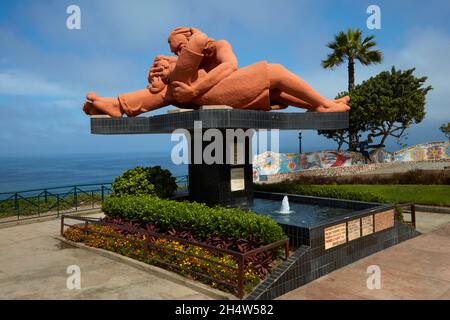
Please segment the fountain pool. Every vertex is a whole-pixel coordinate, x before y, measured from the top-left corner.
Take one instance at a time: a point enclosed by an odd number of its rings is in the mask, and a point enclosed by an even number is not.
[[[407,225],[395,220],[394,206],[390,204],[384,204],[316,197],[255,191],[253,205],[249,208],[258,214],[269,216],[278,222],[290,240],[291,247],[294,252],[290,258],[286,261],[247,298],[251,300],[260,300],[273,299],[283,294],[348,264],[418,235],[419,233]],[[292,213],[280,213],[280,207],[285,196],[289,196],[289,206]],[[281,207],[287,208],[287,203]]]
[[[309,227],[321,222],[334,218],[348,215],[355,210],[347,208],[334,207],[325,205],[304,203],[293,201],[289,201],[290,213],[285,213],[280,211],[280,206],[281,202],[279,200],[275,200],[259,198],[255,198],[253,204],[250,208],[253,211],[259,214],[269,216],[279,223],[305,227]]]

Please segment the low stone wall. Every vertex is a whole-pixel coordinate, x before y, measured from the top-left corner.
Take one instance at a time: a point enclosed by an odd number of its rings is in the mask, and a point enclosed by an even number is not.
[[[392,169],[397,168],[401,168],[405,171],[416,169],[417,164],[435,162],[448,162],[450,167],[450,160],[436,160],[434,161],[425,161],[417,162],[417,161],[393,163],[375,163],[363,165],[355,165],[351,166],[337,167],[314,169],[310,169],[306,170],[268,175],[260,175],[258,181],[254,181],[257,183],[273,183],[291,180],[295,180],[300,177],[309,176],[322,176],[327,177],[342,176],[353,175],[361,173],[367,173],[379,169],[388,168]]]
[[[450,161],[450,142],[446,141],[444,142],[431,142],[414,146],[391,153],[381,149],[373,150],[370,155],[374,165],[365,165],[365,159],[360,153],[356,152],[329,150],[299,154],[297,153],[279,153],[267,151],[261,154],[254,156],[253,163],[253,176],[254,180],[263,182],[270,176],[275,176],[285,174],[292,176],[306,172],[307,175],[323,175],[330,176],[365,172],[391,165],[398,164],[402,166],[407,166],[411,163],[416,163],[421,162]],[[272,179],[279,179],[276,176]]]
[[[260,176],[258,183],[273,183],[296,179],[303,176],[334,176],[351,175],[363,172],[369,172],[374,170],[393,165],[387,164],[376,163],[374,164],[362,165],[358,165],[346,167],[325,168],[300,171],[288,173],[281,173],[272,175],[264,176]]]

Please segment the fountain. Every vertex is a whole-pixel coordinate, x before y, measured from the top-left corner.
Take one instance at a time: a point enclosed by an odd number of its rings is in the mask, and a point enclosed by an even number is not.
[[[285,214],[289,214],[295,212],[292,210],[290,210],[289,199],[288,201],[288,196],[284,196],[281,206],[278,212],[276,213]]]

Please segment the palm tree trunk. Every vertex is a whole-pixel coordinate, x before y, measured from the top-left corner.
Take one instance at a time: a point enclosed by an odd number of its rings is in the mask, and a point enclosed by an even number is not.
[[[348,63],[348,91],[350,94],[353,90],[355,86],[355,74],[354,65],[355,63],[353,58],[349,58]]]
[[[354,90],[355,84],[355,80],[354,59],[349,57],[348,62],[348,92],[350,93]],[[356,151],[357,147],[357,134],[350,124],[349,131],[349,150],[352,151]]]

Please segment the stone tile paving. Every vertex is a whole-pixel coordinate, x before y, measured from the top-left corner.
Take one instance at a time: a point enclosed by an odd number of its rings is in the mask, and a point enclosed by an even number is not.
[[[44,222],[34,223],[0,229],[0,299],[210,299],[209,297],[189,288],[161,278],[157,276],[85,250],[61,244],[59,240],[53,238],[59,231],[59,219]],[[69,265],[78,265],[81,269],[81,290],[69,290],[66,286],[67,275],[66,270]]]
[[[327,275],[302,287],[292,291],[277,299],[450,299],[450,221],[438,226],[424,226],[429,232],[361,260]],[[381,273],[381,289],[367,289],[367,268],[372,265],[380,266]]]

